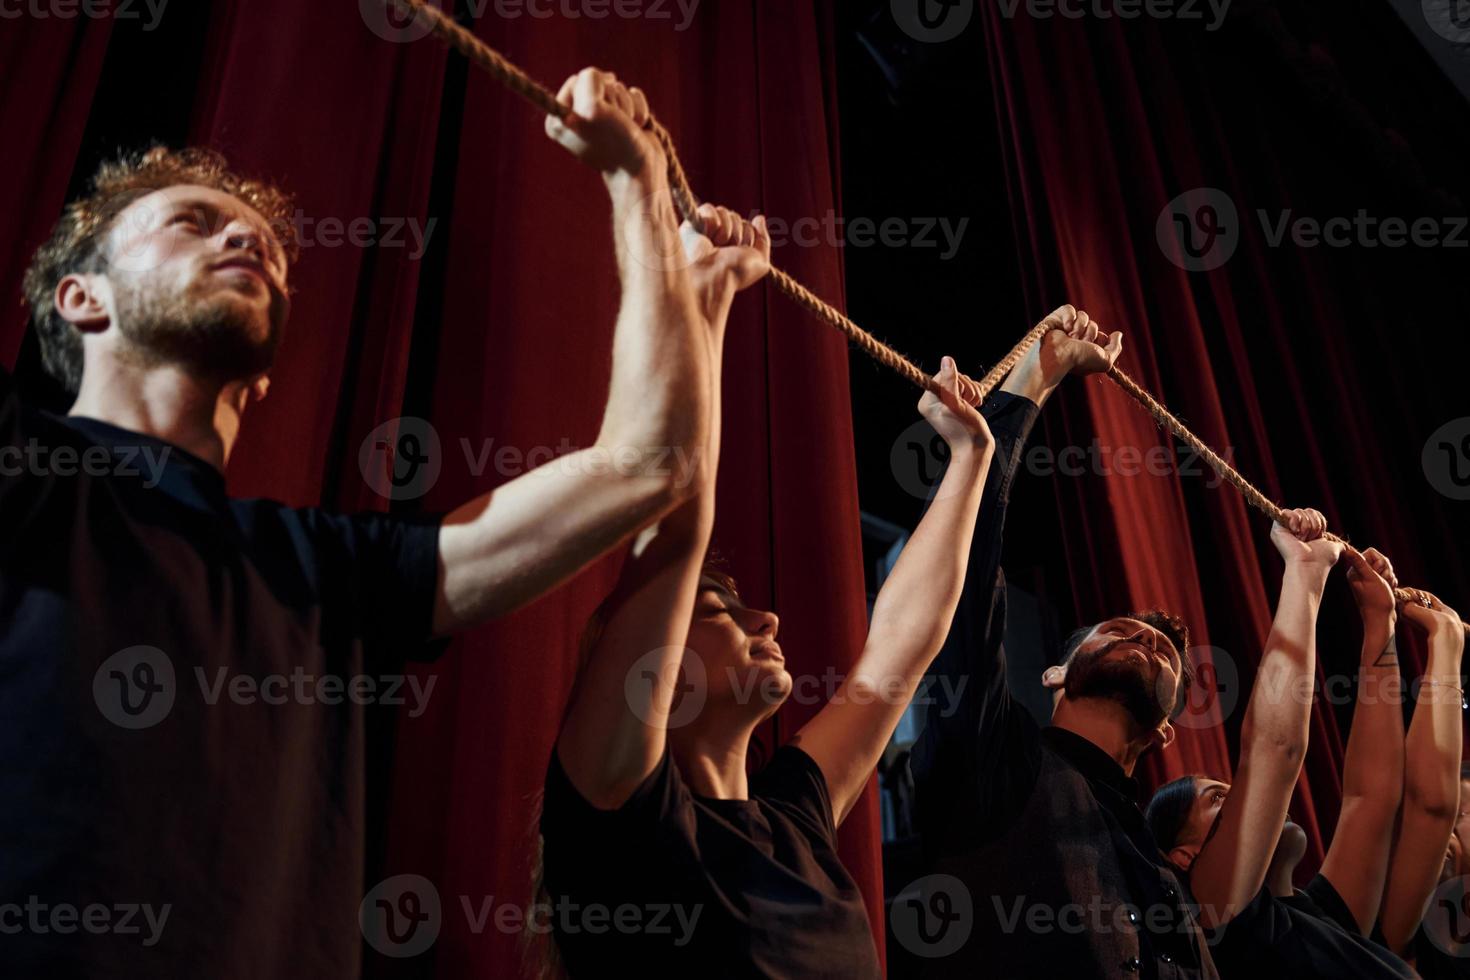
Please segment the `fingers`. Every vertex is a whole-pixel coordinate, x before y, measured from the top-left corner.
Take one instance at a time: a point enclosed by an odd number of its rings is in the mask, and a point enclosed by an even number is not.
[[[596,118],[603,105],[609,82],[609,75],[595,68],[585,68],[574,77],[571,104],[576,115],[585,120],[590,120]]]
[[[752,221],[746,221],[737,212],[705,202],[696,211],[704,233],[716,247],[747,247],[759,249],[768,257],[770,253],[770,235],[764,216],[758,216]]]
[[[1398,588],[1399,583],[1390,560],[1375,548],[1370,548],[1362,553],[1362,557],[1367,565],[1378,575],[1384,579],[1392,588]]]
[[[1286,511],[1284,515],[1286,519],[1286,525],[1293,535],[1305,542],[1309,542],[1321,537],[1325,533],[1327,525],[1325,516],[1320,512],[1313,509],[1306,508]]]

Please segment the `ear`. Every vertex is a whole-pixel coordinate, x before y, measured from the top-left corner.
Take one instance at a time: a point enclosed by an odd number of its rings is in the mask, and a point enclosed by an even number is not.
[[[268,393],[271,382],[268,374],[263,373],[251,381],[249,385],[250,401],[256,403],[264,400]]]
[[[1191,847],[1180,845],[1170,850],[1167,855],[1168,860],[1177,868],[1186,871],[1191,868],[1197,855],[1196,851]]]
[[[1150,735],[1150,740],[1158,749],[1164,749],[1170,746],[1175,740],[1176,733],[1172,723],[1166,720],[1163,724]]]
[[[1057,665],[1047,668],[1042,675],[1042,683],[1045,688],[1055,691],[1061,691],[1065,684],[1068,668],[1064,665]]]
[[[111,322],[106,303],[107,290],[102,277],[90,274],[68,274],[58,283],[53,300],[56,309],[64,319],[83,333],[101,333]]]

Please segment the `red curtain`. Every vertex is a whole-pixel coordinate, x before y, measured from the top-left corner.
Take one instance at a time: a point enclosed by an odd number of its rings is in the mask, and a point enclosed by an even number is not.
[[[373,428],[400,415],[425,418],[443,448],[441,477],[423,500],[398,506],[442,511],[516,476],[532,460],[591,441],[605,400],[617,290],[610,217],[600,182],[542,136],[540,117],[429,39],[395,44],[371,29],[358,4],[222,3],[209,15],[195,87],[158,95],[187,106],[189,141],[220,148],[239,169],[280,179],[298,198],[308,242],[294,273],[294,310],[267,401],[252,411],[229,471],[231,492],[348,509],[388,508],[359,475],[358,448]],[[529,903],[534,804],[571,682],[580,627],[617,575],[616,555],[530,608],[458,640],[431,669],[437,683],[424,715],[393,719],[395,753],[369,761],[386,788],[380,852],[369,856],[367,888],[390,874],[424,874],[439,890],[445,919],[432,953],[400,964],[369,958],[369,972],[421,976],[516,976],[521,965],[517,934],[475,926],[463,909]],[[668,16],[637,19],[500,18],[489,12],[474,25],[479,34],[553,88],[580,67],[595,63],[642,87],[676,139],[697,191],[745,213],[821,218],[837,208],[837,136],[829,3],[756,2],[701,4],[687,26],[677,4],[644,5]],[[794,672],[816,676],[851,665],[865,636],[864,586],[844,341],[762,287],[742,296],[732,318],[725,368],[725,433],[716,544],[751,603],[777,610]],[[60,209],[77,155],[108,39],[106,21],[24,22],[0,41],[5,73],[28,75],[23,99],[7,84],[0,125],[22,152],[6,154],[6,213],[20,218],[2,273],[13,296],[28,257]],[[882,881],[876,796],[873,788],[842,829],[842,856],[863,887],[881,938]],[[778,248],[775,261],[834,302],[843,297],[842,262],[835,248]],[[818,707],[793,703],[764,736],[763,754]],[[331,245],[355,219],[369,219],[380,246]],[[24,318],[5,316],[0,351],[14,364]],[[428,239],[425,255],[415,255],[413,222]]]
[[[1466,609],[1466,577],[1450,543],[1464,538],[1464,512],[1426,483],[1419,456],[1430,431],[1462,412],[1463,379],[1428,352],[1435,307],[1463,309],[1463,269],[1453,273],[1459,252],[1282,249],[1267,240],[1255,211],[1283,209],[1324,217],[1367,207],[1382,215],[1436,214],[1430,174],[1406,178],[1402,159],[1385,159],[1407,141],[1392,127],[1416,125],[1410,82],[1396,105],[1371,80],[1396,74],[1396,50],[1414,71],[1424,58],[1409,38],[1357,50],[1368,37],[1393,39],[1397,24],[1338,20],[1336,39],[1309,22],[1284,22],[1275,5],[1258,3],[1216,38],[1188,24],[1007,17],[985,4],[983,24],[1027,299],[1039,314],[1064,296],[1128,337],[1122,366],[1279,503],[1321,508],[1334,529],[1391,554],[1405,583],[1420,583]],[[1142,776],[1151,785],[1190,772],[1230,779],[1242,716],[1279,587],[1281,562],[1267,541],[1268,522],[1199,463],[1130,475],[1116,457],[1081,479],[1055,479],[1062,540],[1079,623],[1127,608],[1164,606],[1189,620],[1204,668],[1202,712],[1183,717],[1174,749],[1149,755]],[[1064,392],[1045,417],[1051,444],[1145,451],[1173,444],[1137,404],[1105,378]],[[1316,870],[1337,817],[1348,711],[1319,700],[1313,706],[1310,752],[1290,811],[1311,840],[1302,875]],[[1170,261],[1156,234],[1156,221],[1178,194],[1213,187],[1239,207],[1236,254],[1212,268],[1187,271]],[[1356,675],[1358,618],[1340,592],[1330,593],[1319,633],[1319,674]],[[1425,80],[1425,102],[1464,110]],[[1422,650],[1404,657],[1410,673],[1423,667]]]

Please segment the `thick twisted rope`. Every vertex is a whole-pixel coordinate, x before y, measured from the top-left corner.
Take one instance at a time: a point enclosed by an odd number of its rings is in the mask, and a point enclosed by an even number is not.
[[[571,110],[557,101],[554,93],[427,0],[384,0],[403,11],[423,19],[433,33],[489,73],[507,89],[547,115],[565,119]],[[843,333],[857,348],[919,387],[932,391],[938,387],[933,377],[806,288],[791,275],[773,265],[770,276],[776,288],[825,323]],[[1194,449],[1221,478],[1236,488],[1250,506],[1278,523],[1284,523],[1286,510],[1273,502],[1128,375],[1115,366],[1106,375],[1176,437]],[[696,214],[699,204],[669,132],[655,117],[647,124],[665,152],[671,193],[681,217],[702,231],[703,223]],[[1021,360],[1033,344],[1056,326],[1045,320],[1031,330],[978,383],[983,401]],[[1429,605],[1427,594],[1417,589],[1396,589],[1397,600]],[[1346,540],[1330,533],[1326,537],[1346,544]]]

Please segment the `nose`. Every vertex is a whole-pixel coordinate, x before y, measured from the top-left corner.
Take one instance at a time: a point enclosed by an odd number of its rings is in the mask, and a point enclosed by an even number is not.
[[[1158,633],[1146,625],[1140,624],[1138,628],[1126,639],[1130,642],[1134,642],[1146,647],[1156,652],[1158,648]]]
[[[264,266],[265,256],[264,240],[258,229],[241,219],[236,219],[228,224],[224,232],[227,248],[249,251]]]
[[[779,617],[774,612],[764,611],[759,613],[757,633],[771,639],[775,639],[779,628]]]

